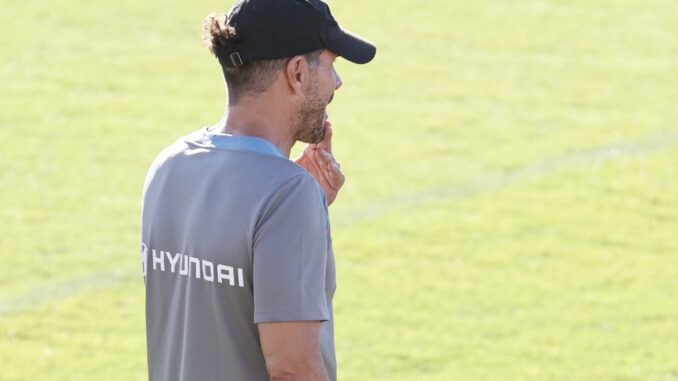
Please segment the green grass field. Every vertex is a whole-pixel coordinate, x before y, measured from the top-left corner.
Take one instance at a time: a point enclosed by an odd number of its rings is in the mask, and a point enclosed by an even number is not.
[[[678,4],[673,0],[621,1],[480,0],[467,2],[445,1],[330,0],[330,6],[343,25],[377,42],[378,57],[365,67],[340,61],[336,67],[344,82],[329,110],[335,132],[334,149],[348,180],[331,212],[339,284],[335,300],[337,354],[340,380],[678,380]],[[130,1],[4,0],[0,6],[0,283],[0,380],[143,380],[146,376],[143,285],[138,241],[141,187],[152,158],[175,138],[220,119],[225,102],[219,67],[200,40],[200,22],[208,13],[226,11],[230,2]]]

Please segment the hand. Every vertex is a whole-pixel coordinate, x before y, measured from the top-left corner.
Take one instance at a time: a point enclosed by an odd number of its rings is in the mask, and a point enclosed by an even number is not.
[[[345,180],[344,176],[340,169],[340,166],[332,154],[331,142],[332,134],[331,123],[327,120],[324,125],[325,131],[324,139],[320,143],[307,145],[299,156],[294,159],[294,162],[301,166],[311,173],[322,188],[326,194],[328,205],[332,204],[336,197]]]

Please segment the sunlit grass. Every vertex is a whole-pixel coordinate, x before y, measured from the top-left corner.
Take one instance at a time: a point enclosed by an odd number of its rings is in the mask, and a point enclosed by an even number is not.
[[[674,380],[678,378],[676,293],[678,274],[673,257],[677,254],[678,152],[673,140],[597,160],[593,156],[574,165],[557,165],[571,156],[621,143],[631,147],[663,131],[678,131],[678,28],[678,5],[672,1],[622,2],[473,1],[330,1],[330,6],[341,23],[377,42],[376,61],[364,66],[339,61],[336,67],[344,82],[329,110],[335,133],[334,147],[348,180],[331,212],[336,222],[333,234],[338,270],[338,289],[335,301],[337,353],[341,380]],[[0,52],[0,364],[0,380],[140,380],[146,378],[143,291],[138,248],[140,193],[146,169],[157,152],[179,136],[219,120],[225,101],[219,68],[200,41],[200,23],[206,14],[226,10],[230,4],[209,1],[200,4],[120,1],[114,3],[10,0],[0,6],[3,37]],[[517,173],[535,163],[551,163],[552,170],[463,192],[440,192],[483,183],[482,178]]]

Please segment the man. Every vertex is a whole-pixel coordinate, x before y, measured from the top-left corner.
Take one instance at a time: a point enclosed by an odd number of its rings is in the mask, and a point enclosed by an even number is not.
[[[222,66],[228,92],[227,110],[219,123],[183,137],[160,153],[149,170],[143,190],[141,236],[146,292],[147,344],[150,380],[336,380],[333,334],[332,299],[335,287],[334,261],[327,210],[345,180],[331,152],[332,133],[325,109],[342,82],[332,66],[337,55],[357,63],[368,63],[377,51],[373,44],[339,27],[326,4],[319,0],[240,0],[224,16],[207,16],[203,38]],[[295,161],[289,161],[290,149],[297,140],[310,143]]]

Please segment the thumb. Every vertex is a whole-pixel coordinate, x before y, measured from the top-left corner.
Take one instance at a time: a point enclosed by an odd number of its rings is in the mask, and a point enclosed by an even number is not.
[[[332,139],[333,131],[331,127],[331,122],[327,121],[326,120],[324,128],[325,126],[324,136],[323,140],[317,144],[317,147],[325,150],[330,153],[332,152]]]

